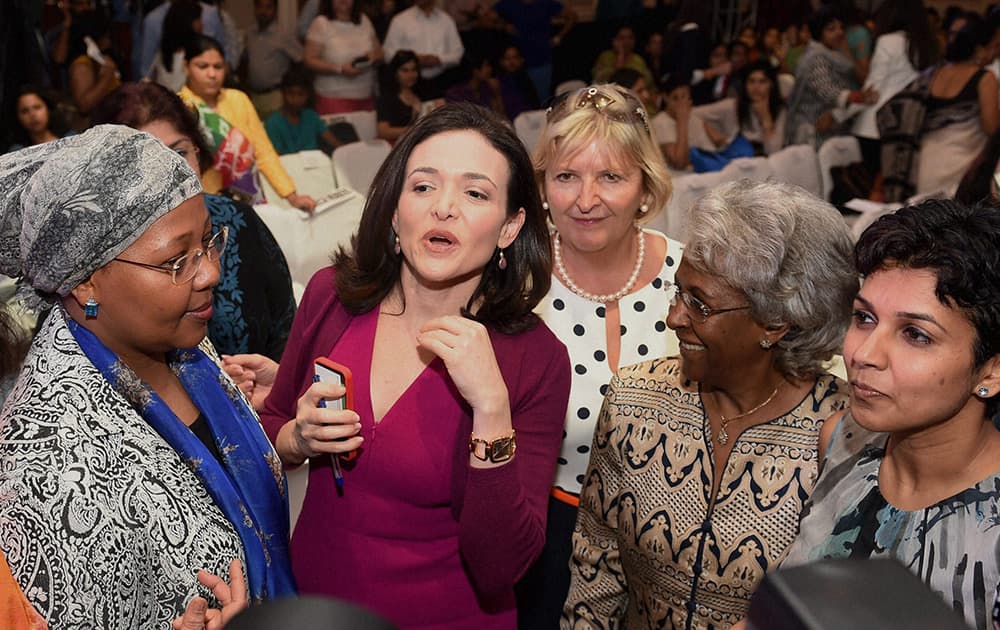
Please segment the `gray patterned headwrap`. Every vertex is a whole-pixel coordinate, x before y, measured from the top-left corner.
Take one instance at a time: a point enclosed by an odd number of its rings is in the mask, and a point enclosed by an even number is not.
[[[0,156],[0,273],[18,278],[35,292],[22,295],[30,308],[65,295],[137,240],[155,220],[202,191],[197,177],[181,157],[150,135],[120,125],[100,125],[84,133]]]

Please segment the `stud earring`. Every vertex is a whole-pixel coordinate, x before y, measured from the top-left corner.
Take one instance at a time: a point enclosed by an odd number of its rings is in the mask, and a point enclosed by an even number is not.
[[[542,204],[542,206],[543,210],[547,211],[550,209],[547,201],[543,201]]]
[[[90,318],[98,318],[99,304],[95,299],[92,294],[84,305],[84,313],[85,317]]]
[[[977,396],[982,397],[980,398],[985,398],[989,396],[989,389],[985,386],[979,386],[976,392]]]
[[[640,205],[639,210],[640,214],[645,214],[649,211],[649,207],[647,203],[644,203]]]
[[[397,256],[401,253],[401,249],[400,240],[398,236],[399,235],[395,236],[394,247],[394,252]]]
[[[773,343],[769,340],[765,338],[760,341],[759,344],[762,349],[768,349],[772,347]]]
[[[499,269],[504,270],[507,268],[508,264],[503,251],[502,248],[499,252],[499,256],[498,265]]]

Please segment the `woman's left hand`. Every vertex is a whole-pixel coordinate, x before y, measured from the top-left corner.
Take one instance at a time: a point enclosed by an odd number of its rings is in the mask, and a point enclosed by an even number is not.
[[[289,204],[298,209],[306,212],[311,213],[315,210],[316,204],[315,200],[310,195],[301,195],[295,192],[291,192],[285,199]]]
[[[419,346],[441,358],[459,392],[475,411],[484,414],[509,413],[509,401],[507,388],[499,369],[487,330],[481,323],[459,316],[443,316],[429,321],[422,327],[417,339]]]
[[[202,570],[197,573],[198,581],[212,592],[215,597],[222,605],[222,609],[209,609],[205,599],[198,595],[190,601],[182,616],[173,620],[172,625],[173,630],[220,630],[237,614],[246,608],[248,603],[241,562],[234,559],[230,565],[230,583],[219,577]]]

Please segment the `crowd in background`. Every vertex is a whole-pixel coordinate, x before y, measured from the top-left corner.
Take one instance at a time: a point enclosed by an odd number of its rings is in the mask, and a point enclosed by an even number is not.
[[[342,598],[412,628],[741,627],[757,585],[775,568],[844,557],[896,558],[977,629],[1000,621],[999,551],[1000,433],[994,423],[1000,386],[1000,221],[995,204],[1000,142],[1000,9],[938,13],[918,0],[885,0],[871,16],[844,2],[764,5],[755,23],[719,40],[708,3],[598,2],[594,24],[556,0],[305,0],[294,30],[279,27],[276,0],[254,0],[254,25],[239,30],[223,1],[169,0],[154,6],[77,0],[32,13],[16,2],[3,9],[39,34],[19,69],[3,56],[6,153],[0,156],[0,269],[38,319],[29,335],[1,309],[0,408],[0,621],[18,629],[84,625],[217,629],[248,605],[299,593]],[[376,135],[393,145],[375,176],[350,248],[341,248],[296,299],[283,252],[255,209],[271,190],[300,211],[314,212],[317,200],[299,191],[278,156],[316,149],[331,152],[358,139],[354,114],[373,114]],[[771,180],[727,182],[696,201],[683,244],[651,228],[679,176],[720,169],[734,158],[775,154],[791,144],[817,148],[834,136],[855,136],[863,158],[835,179],[835,190],[886,202],[939,193],[873,223],[855,244],[838,209],[800,188]],[[301,513],[292,527],[284,470],[305,465],[310,478]],[[511,123],[530,113],[543,117],[535,147],[525,147]],[[347,387],[316,377],[332,364]],[[846,381],[828,362],[842,355]]]

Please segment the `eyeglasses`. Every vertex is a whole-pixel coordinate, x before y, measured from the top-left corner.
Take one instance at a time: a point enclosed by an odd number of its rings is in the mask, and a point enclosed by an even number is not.
[[[592,106],[600,113],[607,117],[617,121],[632,124],[641,124],[648,134],[650,129],[645,108],[633,93],[616,85],[603,85],[598,87],[583,88],[557,96],[550,107],[546,111],[546,118],[547,122],[560,119],[566,115],[572,110]]]
[[[128,260],[115,257],[113,260],[170,274],[173,285],[181,285],[192,281],[199,271],[202,259],[207,256],[210,261],[220,260],[227,243],[229,230],[228,226],[223,226],[204,243],[204,248],[199,248],[181,256],[171,262],[158,265]]]
[[[669,296],[670,306],[676,306],[679,297],[689,311],[700,315],[700,322],[703,323],[711,316],[728,312],[749,309],[749,304],[740,306],[724,308],[710,308],[706,304],[696,297],[685,291],[676,283],[667,283],[665,286]]]

